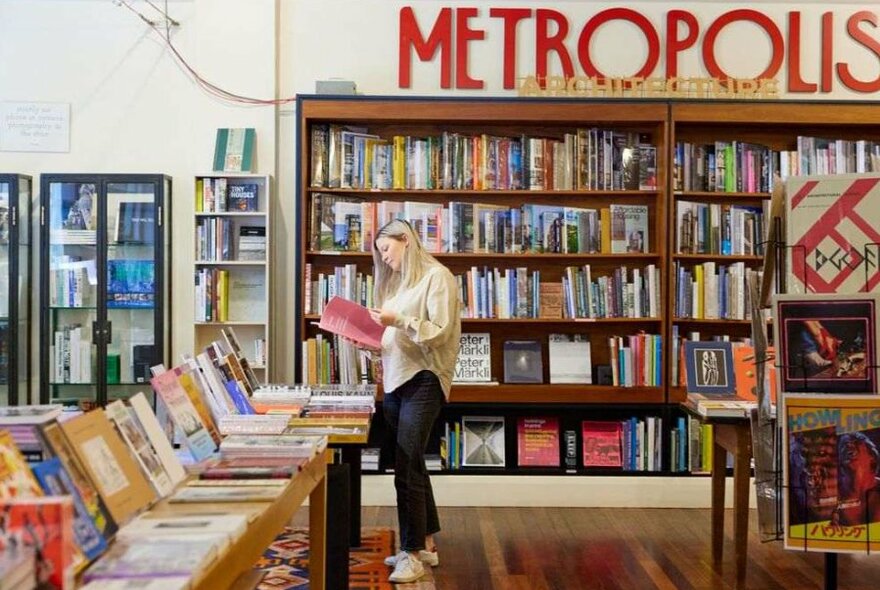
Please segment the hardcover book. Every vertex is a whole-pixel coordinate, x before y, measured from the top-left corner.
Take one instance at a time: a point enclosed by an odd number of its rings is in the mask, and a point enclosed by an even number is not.
[[[153,308],[155,301],[155,266],[153,260],[119,259],[107,260],[108,277],[107,292],[107,308]]]
[[[210,432],[202,420],[197,410],[179,381],[177,373],[171,369],[152,378],[151,383],[155,392],[162,400],[172,420],[182,434],[186,446],[196,461],[204,460],[214,452],[216,446]]]
[[[488,383],[492,381],[491,374],[491,350],[490,333],[462,333],[460,339],[460,346],[459,353],[457,358],[453,382],[458,383]]]
[[[549,349],[550,383],[585,384],[592,384],[591,342],[580,335],[556,334],[550,334],[548,344]]]
[[[54,590],[71,590],[75,588],[74,569],[76,554],[73,536],[74,518],[73,502],[70,497],[62,496],[45,497],[21,498],[5,499],[0,501],[3,517],[0,533],[0,554],[5,554],[15,548],[28,548],[34,550],[37,559],[36,572],[36,587]]]
[[[186,473],[178,457],[165,434],[144,393],[139,392],[127,400],[139,424],[144,431],[150,444],[172,483],[175,486],[185,478]]]
[[[505,442],[504,438],[505,426],[504,416],[464,416],[462,420],[462,466],[475,467],[505,467]]]
[[[7,499],[20,497],[41,496],[42,490],[20,450],[9,432],[5,430],[0,430],[0,499]]]
[[[215,545],[196,535],[189,535],[171,539],[162,537],[150,539],[122,539],[113,543],[109,550],[84,573],[84,580],[90,581],[101,579],[131,579],[179,576],[191,576],[199,571],[216,556],[217,551]]]
[[[119,200],[116,214],[115,241],[121,243],[154,244],[156,219],[155,214],[155,202],[142,200]]]
[[[256,145],[255,134],[255,128],[218,128],[216,136],[213,170],[227,172],[253,172],[255,164],[255,149]]]
[[[790,176],[786,183],[786,219],[787,293],[841,293],[874,292],[880,290],[880,267],[876,263],[880,248],[880,175],[874,174],[845,174],[829,176]]]
[[[101,497],[81,461],[74,451],[58,423],[50,423],[42,427],[40,434],[51,454],[58,458],[61,462],[78,492],[91,519],[104,539],[109,541],[115,534],[118,528],[106,504]]]
[[[352,301],[337,296],[330,299],[324,309],[317,327],[350,339],[375,349],[380,349],[382,337],[385,327],[373,320],[367,308]]]
[[[159,458],[140,425],[130,413],[128,408],[122,400],[114,400],[105,407],[105,412],[116,428],[118,432],[143,471],[148,477],[160,498],[170,493],[174,485],[164,468]]]
[[[643,253],[648,252],[649,236],[649,214],[648,207],[644,205],[632,205],[610,204],[611,224],[611,253]]]
[[[517,421],[517,465],[523,467],[560,467],[560,426],[558,417],[520,417]]]
[[[255,183],[234,184],[230,183],[227,187],[227,199],[226,210],[232,212],[255,212],[259,210],[258,203],[259,185]]]
[[[583,467],[622,467],[622,457],[621,442],[622,424],[617,421],[582,421]]]
[[[855,293],[832,298],[817,294],[776,295],[773,299],[775,311],[774,331],[779,355],[777,362],[781,392],[850,393],[876,394],[878,390],[877,314],[880,295],[868,293]]]
[[[59,459],[55,457],[35,465],[33,469],[35,475],[48,496],[69,496],[73,504],[73,528],[75,544],[88,561],[93,561],[108,548],[107,542],[97,527],[77,488]]]
[[[285,490],[283,486],[272,485],[270,486],[247,486],[235,487],[231,486],[213,487],[183,487],[168,499],[172,503],[197,503],[208,502],[213,503],[236,502],[272,502]]]
[[[733,364],[733,354],[730,342],[708,341],[693,341],[689,340],[684,342],[684,347],[687,391],[712,396],[733,396],[736,392]]]
[[[61,427],[82,464],[117,523],[123,523],[148,506],[157,498],[151,485],[103,410],[97,409],[63,422]]]
[[[543,366],[541,346],[540,341],[526,340],[508,340],[503,343],[504,357],[504,383],[543,383]]]

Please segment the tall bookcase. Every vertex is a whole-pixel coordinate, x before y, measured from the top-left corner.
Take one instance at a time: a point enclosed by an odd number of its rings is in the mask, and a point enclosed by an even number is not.
[[[267,175],[212,173],[196,176],[194,183],[194,274],[195,288],[194,347],[198,352],[215,340],[222,339],[221,328],[232,328],[250,365],[261,382],[271,381],[271,356],[269,347],[271,342],[271,286],[270,282],[272,177]]]
[[[42,404],[59,401],[101,405],[118,398],[126,398],[140,391],[149,392],[150,366],[168,362],[170,347],[170,273],[166,258],[172,245],[167,216],[171,197],[171,178],[161,174],[71,174],[41,174],[40,209],[40,364]]]
[[[858,163],[855,144],[858,140],[880,141],[880,126],[876,114],[876,106],[850,103],[714,102],[675,102],[670,105],[670,161],[675,171],[670,175],[672,201],[669,208],[669,290],[671,294],[668,333],[676,331],[682,336],[697,331],[702,341],[726,334],[734,339],[750,336],[750,325],[747,314],[744,319],[704,318],[683,318],[675,311],[678,298],[676,267],[690,270],[709,261],[717,267],[739,263],[746,269],[761,270],[761,256],[755,254],[680,253],[676,240],[680,218],[676,213],[681,202],[695,202],[722,207],[738,207],[759,211],[769,202],[771,186],[766,180],[778,171],[786,175],[856,172],[865,162]],[[736,169],[731,173],[725,161],[728,186],[711,190],[699,183],[686,186],[687,167],[692,171],[691,180],[698,176],[698,159],[705,166],[709,161],[707,157],[689,158],[681,152],[681,145],[724,147]],[[685,400],[684,388],[670,380],[669,402]],[[749,239],[757,246],[764,240],[763,231]],[[678,170],[681,177],[677,188],[675,175]],[[830,158],[823,165],[822,158]]]
[[[28,404],[30,400],[31,350],[30,326],[32,237],[31,226],[32,197],[33,193],[32,177],[20,174],[0,174],[0,279],[3,283],[0,287],[0,405]]]

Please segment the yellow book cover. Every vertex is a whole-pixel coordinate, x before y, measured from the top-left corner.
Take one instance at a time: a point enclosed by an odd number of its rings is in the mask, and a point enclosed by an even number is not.
[[[0,430],[0,498],[5,499],[24,497],[43,496],[42,489],[33,474],[24,457],[8,431]]]
[[[179,382],[190,400],[215,443],[219,445],[221,437],[212,416],[206,405],[203,397],[203,393],[194,380],[191,374],[181,365],[172,369],[177,373]]]
[[[397,134],[393,139],[392,164],[392,188],[397,189],[406,189],[406,137]]]
[[[705,286],[703,274],[703,269],[702,265],[696,265],[694,268],[694,274],[696,285],[696,297],[694,302],[695,306],[695,318],[705,318],[705,313],[704,288]]]
[[[601,253],[611,253],[611,217],[610,208],[606,207],[600,209],[600,215],[601,237],[600,249]]]
[[[198,213],[204,211],[204,179],[196,179],[196,192],[195,211]]]

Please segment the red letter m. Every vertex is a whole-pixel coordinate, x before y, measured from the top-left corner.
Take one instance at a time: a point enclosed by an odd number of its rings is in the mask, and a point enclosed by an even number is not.
[[[440,13],[428,39],[423,38],[414,14],[411,7],[403,7],[400,14],[399,53],[399,88],[409,88],[411,84],[411,56],[410,47],[414,48],[419,58],[423,61],[428,61],[435,55],[439,46],[441,50],[441,88],[451,88],[451,72],[452,8],[443,8]]]

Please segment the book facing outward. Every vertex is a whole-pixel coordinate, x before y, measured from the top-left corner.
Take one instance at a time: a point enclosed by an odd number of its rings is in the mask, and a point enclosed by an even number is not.
[[[147,474],[159,497],[163,497],[172,491],[174,486],[155,450],[151,445],[146,434],[122,400],[116,400],[105,406],[105,412],[116,427],[117,431],[130,450],[131,454],[135,457],[143,472]]]
[[[462,333],[460,339],[460,346],[455,368],[454,383],[473,383],[498,384],[491,379],[491,333]]]
[[[199,461],[205,459],[213,453],[216,447],[213,439],[210,433],[179,380],[175,371],[171,370],[158,374],[150,380],[153,388],[162,400],[172,420],[183,435],[184,442],[195,460]]]
[[[156,538],[120,539],[112,544],[109,550],[85,572],[83,580],[152,578],[170,576],[191,576],[202,569],[216,557],[217,549],[213,543],[207,542],[198,535],[191,535],[172,538],[160,537]]]
[[[117,540],[126,539],[136,540],[142,537],[148,538],[200,534],[220,534],[225,535],[232,540],[242,535],[247,527],[249,517],[245,514],[214,514],[194,515],[190,514],[183,516],[172,514],[159,515],[153,516],[148,513],[137,518],[120,529],[117,536]]]
[[[236,172],[252,172],[254,168],[255,136],[255,128],[218,128],[216,136],[213,171]]]
[[[373,320],[367,308],[350,300],[335,296],[329,300],[323,311],[318,327],[328,331],[361,343],[372,348],[381,348],[381,342],[385,327],[379,324]]]
[[[198,486],[181,488],[170,497],[169,502],[174,503],[197,503],[208,502],[212,503],[239,502],[272,502],[284,491],[284,486],[270,485],[272,486],[239,486],[202,487]]]
[[[560,467],[560,426],[558,417],[520,417],[517,422],[517,465],[524,467]]]
[[[148,506],[156,499],[156,495],[150,483],[103,410],[97,409],[62,423],[61,427],[82,464],[107,506],[116,523],[123,523]]]
[[[42,490],[26,461],[8,431],[0,430],[0,499],[23,497],[42,496]]]
[[[145,395],[141,391],[128,400],[137,419],[147,436],[151,445],[155,451],[173,485],[177,485],[186,477],[186,473],[170,442],[166,436]]]

